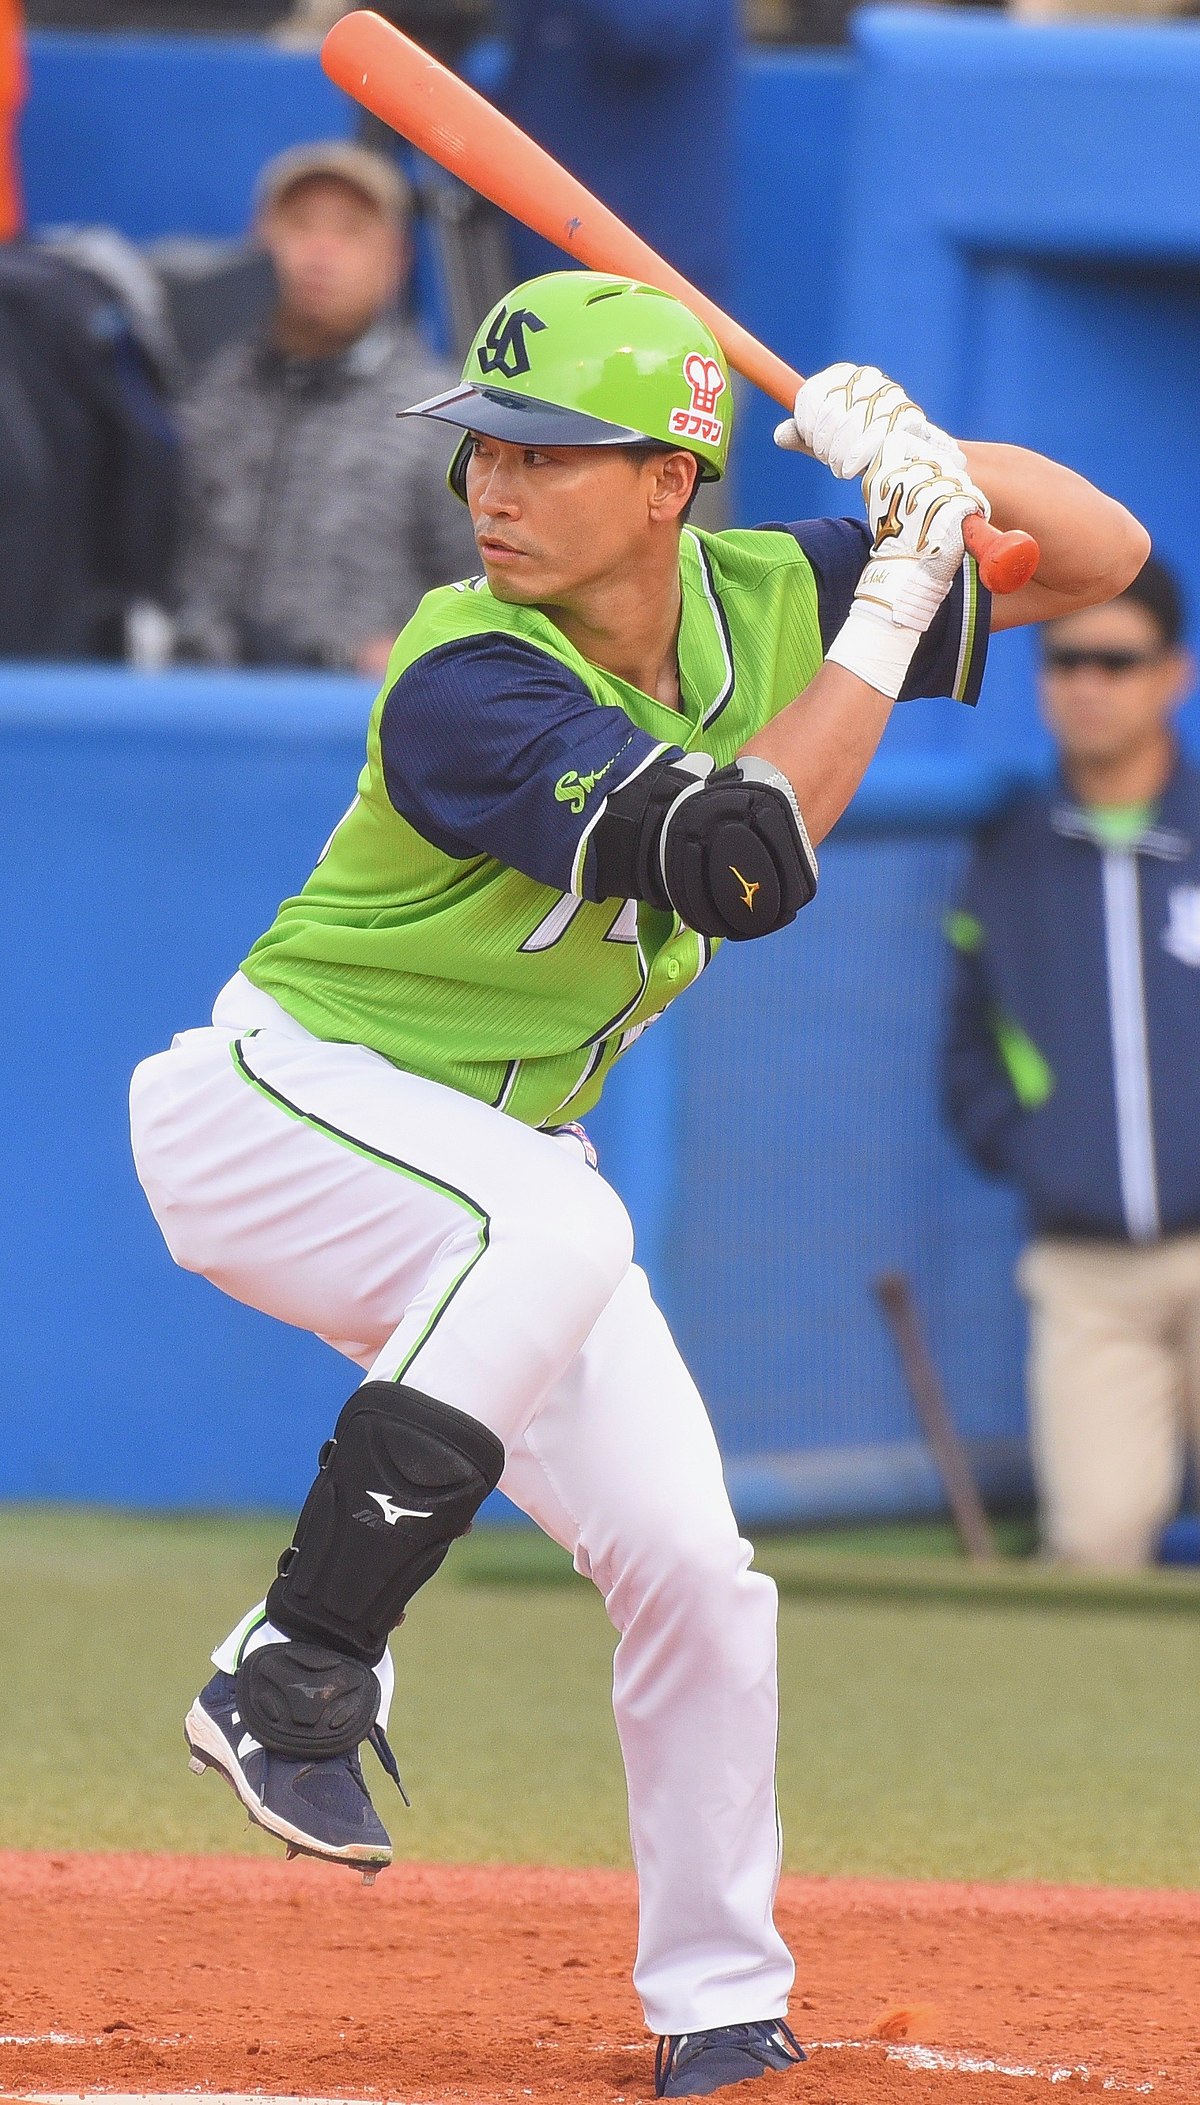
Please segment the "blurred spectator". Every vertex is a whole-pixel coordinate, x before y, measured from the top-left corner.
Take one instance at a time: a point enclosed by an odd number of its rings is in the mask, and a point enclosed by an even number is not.
[[[428,301],[437,309],[440,340],[460,363],[474,339],[481,317],[509,291],[516,277],[509,238],[511,222],[484,199],[426,157],[402,148],[393,130],[365,110],[358,111],[356,129],[358,141],[392,158],[398,152],[411,185],[414,214],[422,224],[418,271]],[[378,0],[375,10],[445,64],[463,72],[476,86],[495,100],[494,68],[500,49],[487,34],[492,25],[492,0]],[[274,32],[276,42],[295,48],[315,48],[346,9],[344,0],[294,0],[293,10]]]
[[[1032,1314],[1028,1401],[1045,1552],[1069,1564],[1117,1569],[1146,1563],[1179,1501],[1187,1443],[1200,1452],[1200,775],[1179,751],[1172,720],[1193,679],[1176,582],[1155,558],[1118,600],[1043,627],[1040,701],[1062,765],[1056,786],[1023,796],[982,833],[949,934],[955,951],[944,1065],[948,1113],[966,1147],[984,1170],[1012,1179],[1024,1193],[1035,1233],[1017,1273]]]
[[[144,317],[135,316],[113,274],[112,237],[106,247],[0,245],[0,655],[7,657],[121,657],[125,652],[127,619],[134,606],[165,599],[173,542],[177,497],[177,454],[167,412],[163,364]]]
[[[384,0],[378,11],[466,75],[681,271],[719,302],[731,299],[733,120],[738,42],[736,0],[494,0]],[[494,216],[437,182],[423,187],[422,203],[435,224],[452,337],[466,348],[485,309],[513,282],[566,266],[562,252],[516,222],[500,220],[509,237],[498,252]],[[281,33],[289,41],[315,41],[345,9],[336,0],[298,0]],[[363,136],[383,142],[369,120]],[[484,39],[490,25],[503,41]]]
[[[426,590],[479,567],[466,516],[445,488],[448,447],[437,425],[397,418],[398,409],[451,383],[453,376],[433,358],[396,306],[409,264],[406,189],[393,163],[360,147],[337,142],[291,149],[269,165],[260,182],[256,225],[278,280],[278,302],[264,335],[234,344],[210,365],[186,407],[185,440],[189,496],[178,600],[178,654],[207,662],[330,666],[380,674],[396,634]]]
[[[26,80],[22,37],[20,0],[0,0],[0,241],[10,240],[20,231],[23,219],[17,143],[17,128],[26,90]]]

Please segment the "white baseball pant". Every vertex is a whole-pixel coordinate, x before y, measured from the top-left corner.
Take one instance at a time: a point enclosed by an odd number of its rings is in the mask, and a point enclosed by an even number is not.
[[[598,1586],[617,1632],[613,1705],[626,1773],[641,1919],[634,1979],[651,2030],[680,2033],[784,2015],[795,1968],[772,1919],[781,1852],[774,1783],[777,1730],[776,1591],[738,1535],[706,1411],[633,1256],[626,1210],[571,1137],[542,1134],[460,1093],[401,1071],[367,1048],[317,1040],[239,973],[218,998],[211,1028],[186,1031],[134,1073],[130,1114],[137,1171],[173,1258],[243,1302],[318,1334],[376,1378],[404,1380],[488,1425],[506,1447],[503,1489]]]

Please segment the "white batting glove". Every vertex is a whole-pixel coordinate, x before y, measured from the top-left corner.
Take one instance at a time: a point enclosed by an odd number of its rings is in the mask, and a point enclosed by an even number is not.
[[[963,525],[974,512],[989,517],[989,502],[965,471],[958,470],[940,448],[921,447],[909,433],[897,431],[880,448],[862,481],[874,543],[846,620],[826,655],[893,700],[899,693],[920,640],[932,622],[964,560]]]
[[[905,391],[877,367],[841,361],[806,380],[797,395],[793,415],[776,426],[774,441],[783,449],[809,452],[843,480],[862,475],[885,440],[897,432],[905,432],[924,446],[945,452],[946,460],[965,472],[966,462],[954,439],[929,422]]]

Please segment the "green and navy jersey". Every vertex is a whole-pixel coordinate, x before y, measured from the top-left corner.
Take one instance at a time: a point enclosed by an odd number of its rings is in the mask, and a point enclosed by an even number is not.
[[[681,538],[682,613],[678,645],[681,708],[667,706],[585,660],[544,613],[495,600],[482,578],[430,592],[398,639],[371,720],[358,792],[300,895],[285,902],[241,969],[318,1038],[366,1045],[405,1069],[455,1088],[539,1127],[582,1115],[594,1104],[617,1057],[707,965],[714,946],[671,914],[634,901],[598,898],[589,846],[609,795],[656,760],[702,750],[721,768],[809,683],[846,614],[870,546],[865,525],[842,520],[712,534],[688,527]],[[976,700],[990,626],[987,596],[968,560],[916,657],[903,693]]]

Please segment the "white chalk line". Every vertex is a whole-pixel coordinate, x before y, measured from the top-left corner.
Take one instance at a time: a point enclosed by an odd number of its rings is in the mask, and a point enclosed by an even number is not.
[[[985,2073],[1045,2081],[1053,2086],[1080,2078],[1094,2079],[1099,2073],[1085,2064],[1046,2067],[1008,2062],[969,2054],[955,2054],[919,2045],[867,2039],[863,2040],[821,2040],[805,2042],[806,2051],[883,2051],[889,2059],[920,2072]],[[1151,2079],[1137,2082],[1110,2075],[1100,2079],[1102,2090],[1150,2095],[1156,2087]]]
[[[182,2034],[158,2036],[144,2032],[134,2025],[123,2023],[110,2030],[91,2035],[76,2035],[56,2030],[28,2035],[18,2034],[0,2035],[0,2047],[7,2046],[27,2047],[48,2045],[80,2047],[111,2046],[121,2039],[127,2039],[155,2047],[172,2047],[193,2043],[191,2036]],[[9,2095],[0,2091],[0,2098]]]
[[[884,2052],[888,2059],[920,2072],[991,2073],[1061,2084],[1079,2077],[1089,2078],[1097,2074],[1085,2064],[1046,2068],[963,2054],[955,2054],[915,2044],[891,2042],[881,2039],[856,2040],[811,2040],[802,2042],[806,2052]],[[1151,2094],[1155,2086],[1151,2080],[1137,2082],[1111,2075],[1101,2079],[1102,2089],[1137,2094]],[[594,2053],[644,2053],[645,2043],[601,2044],[592,2048]],[[563,2042],[537,2039],[534,2046],[552,2049],[563,2046]]]
[[[1079,2078],[1092,2079],[1098,2073],[1085,2064],[1042,2067],[964,2053],[953,2053],[916,2044],[873,2040],[838,2040],[805,2041],[807,2052],[883,2052],[888,2060],[915,2071],[1001,2075],[1060,2085]],[[107,2105],[174,2105],[203,2094],[207,2105],[350,2105],[350,2101],[259,2093],[121,2093],[108,2090],[79,2091],[68,2093],[0,2093],[0,2105],[20,2095],[31,2105],[72,2105],[72,2101],[88,2097],[104,2098]],[[113,2035],[76,2035],[52,2030],[45,2033],[0,2035],[0,2046],[99,2046],[111,2043]],[[1103,2091],[1151,2095],[1155,2087],[1153,2080],[1133,2081],[1109,2074],[1099,2080]],[[157,2047],[188,2043],[187,2034],[161,2039],[138,2033],[123,2034]],[[644,2053],[644,2043],[623,2043],[618,2047],[605,2043],[591,2048],[594,2053]],[[561,2048],[564,2042],[536,2039],[535,2049]]]

